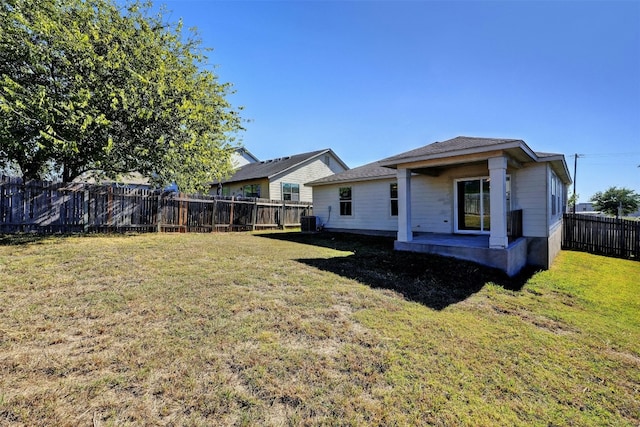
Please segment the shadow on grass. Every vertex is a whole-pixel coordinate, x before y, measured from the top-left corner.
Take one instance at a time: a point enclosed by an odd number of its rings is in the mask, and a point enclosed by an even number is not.
[[[388,289],[400,293],[407,300],[417,302],[436,310],[441,310],[452,304],[463,301],[480,290],[487,282],[492,282],[510,290],[520,290],[536,270],[526,269],[517,276],[510,278],[503,272],[471,262],[435,255],[393,251],[393,238],[337,233],[303,234],[294,232],[258,234],[262,237],[318,246],[344,251],[353,252],[349,256],[324,259],[320,258],[301,258],[296,261],[357,281],[373,288]]]
[[[52,239],[53,236],[44,234],[34,233],[18,233],[14,234],[0,234],[0,246],[15,246],[39,243],[43,241]],[[60,237],[64,235],[57,235],[54,237]]]
[[[92,238],[107,235],[131,237],[141,235],[138,233],[61,233],[37,233],[21,232],[23,233],[5,234],[0,234],[0,246],[15,246],[44,243],[45,242],[55,240],[71,238]]]

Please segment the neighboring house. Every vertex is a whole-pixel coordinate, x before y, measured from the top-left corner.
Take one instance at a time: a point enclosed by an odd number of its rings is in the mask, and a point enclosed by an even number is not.
[[[598,214],[598,212],[594,210],[593,203],[589,202],[582,202],[576,204],[575,211],[576,214]]]
[[[137,172],[133,172],[120,175],[117,180],[106,179],[100,178],[96,171],[88,171],[73,180],[75,182],[80,182],[92,184],[103,184],[121,186],[125,186],[130,188],[145,189],[152,189],[149,178]],[[254,163],[260,160],[243,147],[239,147],[231,154],[231,162],[234,168],[240,167],[250,163]],[[163,189],[166,191],[178,191],[178,186],[174,182]]]
[[[561,248],[562,216],[567,202],[567,186],[572,182],[563,154],[533,152],[523,140],[462,137],[435,143],[309,183],[313,188],[314,213],[323,227],[328,230],[396,235],[395,249],[433,253],[470,260],[501,269],[513,276],[527,264],[548,268]]]
[[[149,178],[148,178],[137,172],[132,172],[119,175],[116,180],[103,178],[95,171],[87,171],[72,180],[72,182],[91,184],[121,186],[129,188],[142,189],[152,189]]]
[[[232,155],[231,162],[234,168],[238,168],[250,163],[254,163],[259,162],[259,159],[251,153],[244,147],[241,147],[236,149]]]
[[[600,216],[606,216],[608,215],[600,211],[596,211],[594,207],[594,203],[590,202],[582,202],[576,204],[575,214],[580,214]],[[630,213],[624,216],[629,217],[640,217],[640,209],[635,212]]]
[[[275,200],[284,200],[312,202],[312,189],[304,184],[310,181],[345,171],[349,168],[344,163],[330,148],[316,151],[273,159],[248,163],[238,168],[230,178],[219,183],[214,183],[211,192],[227,196],[252,197]]]

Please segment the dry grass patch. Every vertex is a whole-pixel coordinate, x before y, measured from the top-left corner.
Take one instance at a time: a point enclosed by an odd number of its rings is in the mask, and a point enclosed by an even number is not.
[[[597,257],[583,259],[584,254],[564,253],[553,270],[513,281],[494,271],[437,257],[392,253],[388,240],[327,235],[309,236],[285,233],[258,235],[242,234],[105,236],[38,238],[26,236],[0,238],[0,425],[446,425],[636,425],[640,422],[639,321],[637,286],[629,277],[638,278],[639,264],[614,259],[602,273],[595,264],[606,265]]]

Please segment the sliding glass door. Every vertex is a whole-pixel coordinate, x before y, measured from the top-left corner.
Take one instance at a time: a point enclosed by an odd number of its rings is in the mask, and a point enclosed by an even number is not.
[[[473,179],[458,180],[456,183],[457,203],[456,222],[458,232],[490,232],[490,182],[488,178],[475,178]]]

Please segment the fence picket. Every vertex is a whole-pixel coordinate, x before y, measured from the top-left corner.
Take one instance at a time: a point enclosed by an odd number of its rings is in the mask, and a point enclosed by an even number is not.
[[[640,221],[597,217],[585,215],[566,213],[563,218],[563,230],[562,245],[563,249],[578,250],[601,255],[631,259],[640,260]]]

